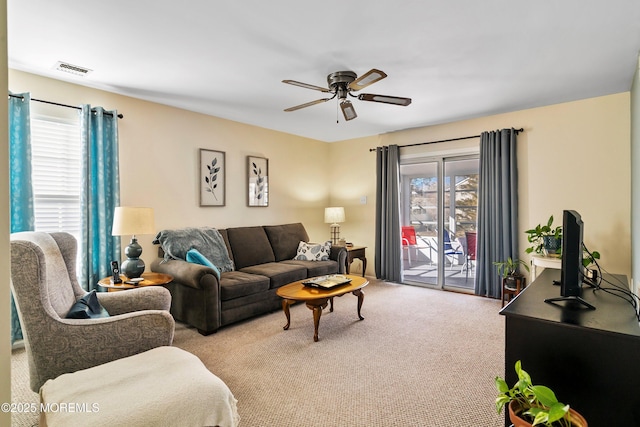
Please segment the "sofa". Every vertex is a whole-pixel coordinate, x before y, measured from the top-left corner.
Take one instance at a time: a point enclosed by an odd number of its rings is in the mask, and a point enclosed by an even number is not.
[[[172,299],[170,312],[175,319],[195,327],[201,334],[206,335],[216,332],[220,327],[280,309],[282,299],[276,295],[277,288],[295,281],[322,275],[344,273],[347,253],[343,246],[332,246],[329,241],[323,244],[310,244],[307,232],[302,223],[278,225],[252,226],[218,229],[204,227],[161,231],[153,242],[159,245],[158,258],[151,263],[151,271],[173,275],[173,281],[165,286],[170,291]],[[188,261],[184,251],[206,253],[212,246],[223,246],[210,257],[222,257],[217,266],[213,259],[210,266]],[[313,260],[303,252],[312,251],[316,256],[318,248],[324,249],[325,256]],[[205,239],[185,237],[185,232],[205,235]],[[182,245],[180,249],[170,246],[177,241]],[[216,242],[215,236],[220,236],[222,244]],[[230,266],[224,259],[226,250]]]

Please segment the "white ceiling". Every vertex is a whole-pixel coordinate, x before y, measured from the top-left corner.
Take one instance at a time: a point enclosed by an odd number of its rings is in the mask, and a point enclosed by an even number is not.
[[[636,68],[640,49],[640,0],[393,0],[336,0],[314,1],[292,0],[134,0],[89,1],[71,0],[8,0],[8,36],[9,66],[16,69],[168,105],[329,142],[384,133],[628,91]],[[326,97],[324,93],[281,83],[285,78],[325,87],[328,73],[350,69],[360,75],[373,68],[383,70],[389,77],[362,90],[367,93],[412,97],[413,103],[406,107],[353,100],[359,118],[345,123],[334,100],[293,112],[283,112],[285,108]],[[94,70],[86,77],[77,77],[53,69],[58,60]]]

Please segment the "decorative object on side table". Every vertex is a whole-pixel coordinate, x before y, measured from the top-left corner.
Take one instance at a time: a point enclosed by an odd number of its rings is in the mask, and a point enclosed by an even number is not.
[[[260,157],[247,156],[248,186],[248,206],[257,206],[264,207],[268,206],[269,185],[268,178],[268,159]]]
[[[199,179],[200,187],[200,206],[225,206],[226,167],[225,156],[225,152],[205,149],[200,149],[200,175]]]
[[[112,235],[117,236],[128,235],[132,236],[130,243],[125,249],[125,254],[128,258],[121,265],[121,272],[131,279],[140,277],[145,269],[144,261],[139,258],[142,253],[142,248],[137,241],[136,235],[145,234],[151,234],[155,233],[154,213],[152,208],[144,207],[116,207],[113,220]]]
[[[506,404],[509,409],[509,417],[514,427],[530,427],[534,425],[566,427],[589,427],[583,416],[570,407],[558,401],[554,393],[550,388],[540,385],[533,385],[530,375],[522,369],[520,359],[515,364],[515,370],[518,376],[518,381],[511,389],[503,378],[495,377],[495,383],[498,393],[496,400],[496,409],[499,414]]]
[[[340,234],[340,223],[345,222],[345,214],[344,207],[326,207],[324,217],[324,222],[331,224],[331,238],[332,244],[336,245],[338,242]]]

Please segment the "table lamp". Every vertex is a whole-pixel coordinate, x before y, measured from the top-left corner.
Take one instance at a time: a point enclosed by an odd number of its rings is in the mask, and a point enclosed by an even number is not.
[[[121,272],[131,279],[140,277],[145,269],[144,261],[139,258],[142,253],[142,247],[137,243],[136,235],[145,234],[151,234],[155,233],[154,213],[152,208],[140,207],[116,207],[114,213],[112,232],[112,236],[132,235],[131,242],[125,249],[125,254],[127,258],[121,265]]]
[[[339,223],[345,222],[345,212],[343,207],[326,207],[325,210],[324,223],[331,223],[331,234],[332,244],[337,244],[339,237]]]

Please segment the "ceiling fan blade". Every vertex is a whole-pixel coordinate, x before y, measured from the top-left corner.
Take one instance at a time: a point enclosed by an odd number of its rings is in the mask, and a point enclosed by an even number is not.
[[[349,89],[356,91],[360,90],[388,76],[383,72],[379,70],[375,69],[371,69],[371,70],[359,77],[349,84]]]
[[[300,82],[292,80],[283,80],[282,82],[284,83],[293,85],[305,88],[316,90],[327,93],[331,93],[331,90],[317,86]]]
[[[325,99],[320,99],[303,104],[288,108],[283,111],[288,112],[294,111],[314,105],[328,101],[334,98],[323,98]]]
[[[358,99],[366,101],[370,101],[391,104],[395,105],[408,106],[412,102],[411,98],[408,98],[392,96],[372,94],[359,94]]]

